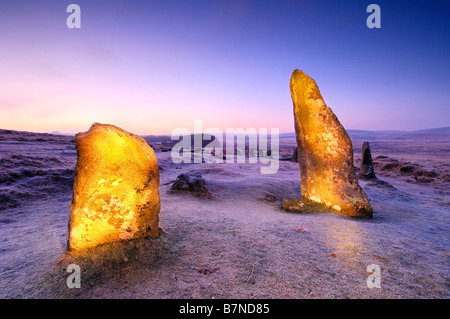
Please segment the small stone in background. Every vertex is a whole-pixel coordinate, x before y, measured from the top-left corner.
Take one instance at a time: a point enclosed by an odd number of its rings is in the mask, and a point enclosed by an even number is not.
[[[363,179],[375,179],[376,177],[374,171],[374,166],[373,164],[369,142],[365,141],[362,146],[360,171],[359,176],[359,177]]]
[[[173,192],[185,192],[195,194],[193,195],[205,196],[209,197],[211,194],[210,190],[206,186],[206,182],[204,178],[199,173],[191,174],[184,173],[180,174],[172,185],[170,191]]]
[[[298,162],[298,147],[295,147],[293,154],[291,158],[291,162],[299,163]]]

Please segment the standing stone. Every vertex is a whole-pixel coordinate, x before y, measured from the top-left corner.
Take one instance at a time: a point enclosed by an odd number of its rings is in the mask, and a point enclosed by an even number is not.
[[[157,237],[160,231],[158,224],[160,207],[159,190],[159,174],[157,161],[152,148],[141,138],[112,125],[105,125],[96,123],[86,132],[77,134],[75,138],[78,155],[76,167],[73,196],[70,211],[67,239],[69,251],[93,247],[100,244],[117,241],[150,236]]]
[[[365,179],[372,179],[376,178],[374,171],[374,166],[372,160],[371,152],[369,142],[365,141],[362,146],[360,171],[359,176],[359,177]]]
[[[353,163],[353,151],[351,141],[346,131],[330,108],[326,105],[314,80],[301,71],[295,70],[292,75],[290,83],[290,88],[294,109],[295,126],[298,150],[298,158],[301,176],[301,188],[302,200],[323,204],[336,211],[352,216],[372,216],[373,212],[367,196],[361,188],[355,173]]]
[[[290,160],[293,162],[298,163],[298,147],[295,147],[293,154]]]

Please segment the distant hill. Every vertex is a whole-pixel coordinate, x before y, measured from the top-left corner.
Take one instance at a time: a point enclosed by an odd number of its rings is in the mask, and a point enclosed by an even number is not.
[[[450,141],[450,127],[443,127],[441,128],[425,129],[421,130],[411,131],[403,131],[387,130],[373,131],[351,130],[346,130],[351,138],[352,139],[379,140],[397,140],[416,139],[434,141]]]
[[[412,131],[386,130],[373,131],[348,129],[347,132],[352,140],[365,140],[372,141],[395,140],[420,140],[434,142],[450,142],[450,127],[442,127],[440,128],[435,128]],[[25,136],[37,138],[42,137],[46,138],[50,137],[65,136],[63,137],[74,136],[71,134],[67,134],[54,131],[50,133],[39,133],[20,131],[8,130],[0,129],[0,134],[3,139],[20,135],[22,139]],[[142,137],[149,143],[175,144],[178,141],[172,141],[170,135],[143,135]],[[283,133],[279,135],[280,139],[291,139],[295,138],[295,132]],[[193,135],[191,137],[193,140]]]
[[[145,135],[141,137],[148,142],[146,143],[158,143],[158,142],[162,143],[169,142],[171,141],[171,137],[168,135]]]
[[[360,130],[348,129],[347,131],[351,139],[362,139],[371,141],[392,140],[412,139],[416,139],[438,141],[450,141],[450,127],[443,127],[441,128],[437,128],[427,129],[412,131],[388,130],[371,131],[365,130]],[[280,139],[284,139],[295,138],[295,133],[284,133],[280,135]]]

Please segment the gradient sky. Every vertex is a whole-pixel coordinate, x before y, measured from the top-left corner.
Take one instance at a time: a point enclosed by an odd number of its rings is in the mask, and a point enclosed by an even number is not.
[[[301,0],[295,1],[189,1],[165,1],[0,0],[0,128],[41,132],[75,132],[87,130],[93,122],[114,124],[138,134],[170,134],[175,127],[185,127],[192,130],[194,119],[203,120],[203,127],[279,128],[281,132],[294,132],[292,103],[289,90],[289,79],[293,70],[299,68],[315,79],[325,100],[347,129],[379,130],[384,129],[410,130],[450,126],[450,64],[449,60],[450,44],[449,1],[336,1]],[[366,25],[366,8],[371,2],[381,6],[381,29],[369,29]],[[71,2],[81,6],[82,29],[68,29],[66,8]]]

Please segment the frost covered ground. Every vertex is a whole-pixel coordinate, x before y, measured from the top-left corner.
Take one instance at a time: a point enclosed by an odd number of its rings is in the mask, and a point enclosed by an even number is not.
[[[450,134],[448,129],[412,133],[392,132],[351,132],[355,150],[355,166],[359,164],[359,150],[364,140],[370,140],[377,176],[390,184],[380,185],[360,180],[375,210],[374,219],[353,219],[327,212],[299,214],[287,213],[280,210],[281,197],[298,197],[300,190],[300,177],[298,164],[283,160],[276,175],[260,175],[259,164],[173,164],[170,159],[170,152],[163,152],[159,143],[154,146],[161,170],[161,225],[165,233],[156,240],[139,240],[102,246],[79,254],[66,253],[65,239],[76,155],[73,137],[0,130],[0,298],[309,298],[449,298],[450,277],[449,224],[450,192]],[[210,199],[166,192],[178,175],[187,172],[200,172],[213,195]],[[73,262],[81,266],[81,289],[67,289],[65,268]],[[381,289],[367,289],[367,267],[372,263],[381,267]],[[290,156],[296,143],[292,137],[281,138],[281,156]]]

